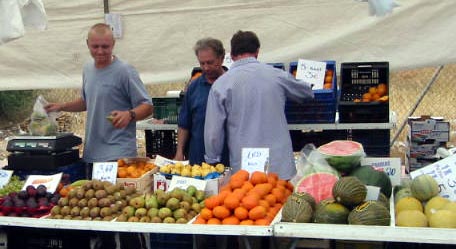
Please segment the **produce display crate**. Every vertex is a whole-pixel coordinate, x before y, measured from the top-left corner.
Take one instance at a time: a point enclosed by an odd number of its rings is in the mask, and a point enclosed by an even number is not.
[[[314,94],[314,100],[307,100],[299,103],[287,100],[285,107],[285,112],[287,120],[289,124],[323,123],[334,123],[337,107],[337,92],[336,61],[326,61],[326,70],[332,70],[333,74],[332,83],[332,89],[321,89],[313,90]],[[290,73],[296,72],[297,62],[290,62]]]
[[[361,100],[363,94],[369,92],[369,87],[375,87],[382,83],[385,84],[387,88],[386,95],[389,96],[388,92],[389,84],[389,62],[350,62],[341,64],[341,92],[339,104],[338,103],[339,119],[339,123],[385,123],[389,122],[389,101],[383,102],[378,101],[362,102],[357,102],[357,100]]]
[[[151,248],[158,249],[167,249],[171,248],[180,249],[192,248],[193,246],[193,235],[183,234],[167,234],[151,233],[150,236],[150,240]]]
[[[182,97],[154,97],[152,99],[154,107],[154,118],[162,120],[169,124],[177,124],[178,120],[178,116],[179,114],[182,101]]]
[[[365,130],[361,129],[362,130],[347,130],[347,139],[355,141],[361,143],[367,156],[374,157],[390,157],[390,129]]]
[[[158,155],[168,158],[173,158],[176,152],[177,144],[177,131],[173,130],[145,130],[146,154],[147,157],[154,158]]]

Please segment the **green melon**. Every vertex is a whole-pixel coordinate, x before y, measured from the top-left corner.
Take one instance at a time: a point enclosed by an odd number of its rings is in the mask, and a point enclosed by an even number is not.
[[[338,180],[334,185],[332,191],[334,199],[338,202],[348,207],[352,207],[357,205],[361,203],[365,200],[367,193],[367,189],[365,185],[357,178],[352,176],[346,176],[348,177],[343,177]]]
[[[370,225],[389,226],[391,221],[390,211],[382,205],[375,201],[368,201],[361,204],[356,207],[349,213],[348,218],[348,223],[355,225]]]
[[[346,140],[336,140],[329,143],[322,145],[317,150],[321,153],[328,163],[328,164],[336,169],[341,172],[347,173],[359,165],[361,158],[365,156],[364,150],[362,144],[354,141]]]
[[[347,218],[350,210],[341,204],[336,202],[331,198],[322,201],[318,204],[314,213],[314,217],[313,219],[315,223],[336,224],[348,224]]]
[[[296,194],[292,198],[288,198],[284,205],[282,209],[282,216],[281,221],[287,222],[302,223],[306,223],[311,221],[313,214],[313,210],[311,206],[305,199],[303,194]]]
[[[369,166],[365,166],[359,167],[353,170],[350,174],[350,176],[354,176],[361,180],[365,185],[375,186],[380,187],[381,192],[386,195],[386,197],[390,198],[392,191],[392,186],[391,181],[387,174],[385,172],[376,170],[371,166],[367,165]]]
[[[412,180],[410,188],[413,196],[420,200],[421,201],[426,201],[439,194],[439,188],[438,184],[435,179],[431,176],[427,174],[423,174],[416,177]]]

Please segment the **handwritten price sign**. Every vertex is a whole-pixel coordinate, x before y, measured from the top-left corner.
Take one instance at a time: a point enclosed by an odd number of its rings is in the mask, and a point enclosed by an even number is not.
[[[241,168],[246,170],[250,172],[259,171],[263,171],[261,172],[267,171],[267,167],[269,158],[269,148],[243,148],[242,151],[242,159]]]
[[[427,174],[431,176],[436,180],[439,185],[440,190],[439,193],[440,196],[447,198],[453,201],[456,201],[456,154],[451,156],[443,159],[420,169],[414,171],[410,173],[412,179],[418,176],[423,174]]]
[[[401,172],[401,163],[400,158],[382,158],[380,157],[376,158],[370,157],[366,157],[361,160],[361,165],[366,166],[364,165],[369,165],[376,169],[376,170],[385,172],[389,177],[393,186],[399,185],[400,184]]]
[[[117,162],[97,162],[93,164],[92,180],[93,179],[97,179],[103,181],[107,181],[116,184],[117,170],[118,165]]]
[[[298,62],[296,76],[297,79],[300,79],[313,85],[313,89],[323,89],[325,75],[326,69],[326,62],[313,61],[309,60],[299,59]]]

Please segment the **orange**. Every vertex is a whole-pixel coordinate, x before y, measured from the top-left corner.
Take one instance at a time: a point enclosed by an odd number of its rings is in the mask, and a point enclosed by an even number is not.
[[[122,167],[126,165],[125,161],[123,159],[119,159],[117,160],[118,166],[118,167]]]
[[[206,224],[206,220],[200,217],[197,217],[193,223],[191,224]]]
[[[254,207],[258,206],[260,198],[257,194],[253,193],[253,194],[246,195],[246,196],[242,198],[241,202],[242,206],[249,210],[254,208]]]
[[[243,220],[247,219],[249,214],[249,212],[245,207],[239,206],[241,207],[237,207],[234,211],[234,214],[238,219],[242,221]]]
[[[232,190],[230,184],[229,183],[225,185],[224,185],[220,188],[220,192],[223,191],[227,190],[230,191]]]
[[[212,211],[212,212],[214,216],[215,217],[221,220],[222,220],[227,217],[231,215],[231,213],[229,209],[224,206],[216,206]]]
[[[277,173],[273,172],[268,172],[267,175],[269,177],[273,177],[276,181],[279,180],[279,177]]]
[[[262,183],[266,183],[268,181],[266,173],[259,171],[255,171],[254,173],[253,171],[251,178],[250,177],[250,182],[254,185],[260,184]]]
[[[241,188],[237,188],[239,189],[235,189],[233,192],[233,194],[239,199],[237,200],[241,200],[244,197],[247,192],[247,191]]]
[[[378,101],[380,97],[381,96],[377,93],[376,93],[372,95],[372,100],[374,101]]]
[[[251,191],[257,192],[260,197],[266,196],[273,188],[271,184],[269,183],[262,183],[255,185],[255,186]]]
[[[275,187],[277,183],[277,179],[273,176],[269,176],[268,174],[267,178],[267,182],[271,184],[273,188],[274,187]]]
[[[377,87],[377,92],[381,98],[383,96],[387,93],[387,88],[386,84],[381,83],[381,85],[380,83]]]
[[[257,206],[250,210],[249,211],[249,219],[254,220],[256,220],[261,219],[266,217],[267,211],[265,207],[261,206]]]
[[[271,194],[266,195],[264,198],[264,200],[268,202],[269,206],[271,207],[275,205],[277,201],[277,197],[271,193]]]
[[[324,83],[323,88],[324,89],[332,89],[332,83]]]
[[[234,194],[230,194],[226,196],[223,203],[225,207],[231,210],[235,209],[235,208],[239,207],[240,203],[240,201],[238,197]]]
[[[254,225],[267,226],[271,223],[270,222],[268,219],[264,218],[260,219],[258,219],[254,221]]]
[[[206,223],[206,224],[211,225],[218,225],[222,224],[220,220],[216,218],[213,218],[209,219]]]
[[[278,187],[271,189],[271,193],[276,197],[276,201],[279,202],[284,203],[286,199],[285,190],[286,189],[276,188]]]
[[[131,173],[136,171],[136,165],[132,165],[134,164],[131,165],[126,168],[128,174],[132,174]]]
[[[241,188],[245,190],[246,192],[250,191],[254,187],[252,183],[248,181],[244,182],[244,183]]]
[[[373,95],[377,93],[377,88],[375,87],[369,87],[369,88],[368,92],[372,95]]]
[[[242,220],[240,223],[240,225],[254,225],[254,221],[253,221],[249,219],[245,219],[247,220]]]
[[[199,214],[201,214],[198,216],[205,220],[207,221],[208,220],[213,217],[212,211],[209,209],[205,207],[206,208],[201,209]]]
[[[217,206],[221,205],[220,204],[219,198],[215,195],[209,197],[204,200],[205,206],[206,208],[211,209],[211,210]]]
[[[229,183],[231,188],[233,189],[240,188],[241,188],[245,181],[244,179],[240,178],[231,178]]]
[[[237,178],[241,179],[245,181],[249,180],[249,177],[250,175],[248,171],[242,169],[238,171],[231,176],[231,179],[236,178]]]
[[[266,200],[262,199],[260,200],[259,201],[259,206],[261,206],[265,207],[265,208],[267,212],[270,206],[268,202]]]
[[[369,102],[372,98],[372,94],[368,92],[369,93],[364,93],[362,96],[363,103],[364,102]]]
[[[118,174],[117,174],[119,178],[126,178],[128,173],[127,174],[127,170],[124,168],[118,168]]]
[[[222,224],[225,225],[238,225],[240,224],[240,220],[236,217],[234,216],[230,216],[222,220]]]

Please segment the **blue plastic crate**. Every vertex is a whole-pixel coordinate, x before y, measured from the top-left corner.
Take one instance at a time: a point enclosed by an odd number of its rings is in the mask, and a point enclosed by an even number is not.
[[[285,113],[289,124],[316,123],[334,123],[337,107],[337,86],[336,61],[326,61],[326,70],[332,70],[333,74],[332,89],[319,89],[313,90],[314,94],[314,99],[309,101],[304,101],[300,103],[291,101],[287,101],[285,107]],[[291,62],[289,70],[292,74],[297,68],[297,62]]]

